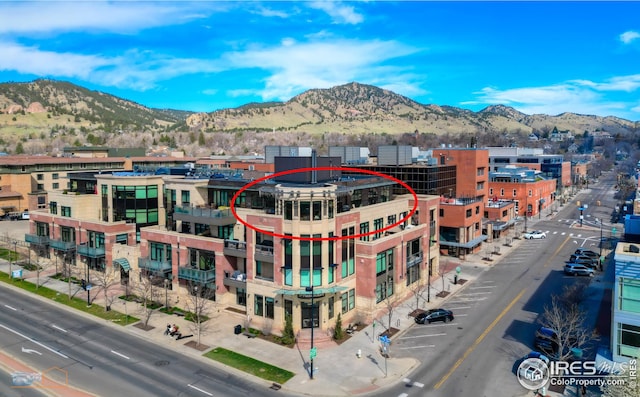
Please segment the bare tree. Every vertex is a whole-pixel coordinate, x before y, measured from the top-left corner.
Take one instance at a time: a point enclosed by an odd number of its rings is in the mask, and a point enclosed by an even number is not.
[[[425,286],[422,282],[421,279],[417,279],[414,283],[410,284],[408,288],[415,299],[415,305],[414,309],[416,310],[419,309],[420,300],[427,300],[424,298],[425,290]],[[429,277],[428,272],[428,268],[427,271],[427,277]]]
[[[448,259],[447,259],[443,261],[439,261],[439,274],[441,278],[442,282],[442,291],[445,291],[445,279],[447,274],[454,268]]]
[[[207,322],[216,312],[217,303],[215,301],[215,290],[204,287],[200,284],[190,283],[189,286],[190,293],[187,300],[186,299],[185,307],[189,314],[191,322],[189,324],[189,328],[196,336],[196,343],[199,347],[201,340],[201,336],[207,333],[208,327],[211,322]]]
[[[113,266],[105,268],[104,272],[98,272],[94,277],[97,286],[101,287],[104,298],[104,303],[105,311],[107,311],[112,304],[116,297],[109,294],[109,290],[118,284],[119,272],[116,271]],[[98,296],[95,294],[94,298]]]
[[[50,259],[45,257],[40,256],[36,251],[35,263],[36,279],[36,289],[38,289],[40,284],[40,275],[41,271],[45,270],[50,267],[52,263]]]
[[[393,315],[397,306],[399,302],[398,296],[395,293],[391,295],[387,294],[387,297],[384,299],[385,311],[387,318],[387,328],[389,331],[392,326]]]
[[[154,286],[152,278],[148,275],[142,274],[139,280],[134,286],[135,295],[137,296],[141,305],[141,313],[144,326],[148,327],[149,320],[156,308],[155,303],[158,296],[158,288]]]
[[[550,304],[545,306],[542,318],[542,325],[554,331],[555,335],[552,341],[557,347],[556,359],[566,361],[571,358],[573,354],[572,349],[577,348],[582,348],[590,341],[597,338],[585,325],[586,313],[580,307],[584,292],[584,286],[571,286],[565,288],[560,296],[556,295],[552,295]]]

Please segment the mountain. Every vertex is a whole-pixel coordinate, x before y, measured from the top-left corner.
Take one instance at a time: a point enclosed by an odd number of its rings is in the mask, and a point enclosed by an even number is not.
[[[619,118],[565,113],[553,116],[539,114],[527,115],[505,105],[492,105],[478,112],[446,105],[424,104],[382,88],[354,82],[326,89],[311,89],[283,102],[250,103],[239,107],[206,113],[198,113],[167,109],[154,109],[105,93],[91,90],[66,82],[42,79],[27,83],[0,83],[0,151],[11,153],[60,153],[65,146],[99,145],[153,147],[161,146],[184,149],[189,155],[206,155],[212,153],[248,153],[259,151],[266,144],[298,145],[361,144],[375,145],[394,141],[408,143],[407,139],[401,140],[396,136],[447,135],[452,136],[477,133],[494,136],[505,136],[510,133],[525,139],[532,132],[543,135],[553,130],[570,131],[575,135],[600,130],[612,134],[637,132],[640,128],[640,123]],[[207,134],[213,132],[226,132],[231,134]],[[205,146],[199,143],[204,138]]]
[[[450,106],[424,105],[404,96],[373,86],[353,82],[327,89],[312,89],[294,97],[288,101],[246,105],[236,108],[219,110],[211,113],[196,113],[187,118],[186,122],[191,130],[210,132],[219,131],[276,131],[317,133],[339,133],[358,134],[379,133],[396,134],[417,132],[438,134],[451,133],[469,133],[490,131],[501,132],[509,131],[525,133],[540,132],[556,128],[581,134],[585,131],[605,130],[611,133],[629,132],[640,127],[638,123],[614,117],[593,116],[565,113],[556,116],[542,115],[527,115],[505,105],[494,105],[477,112]]]
[[[163,130],[184,122],[191,113],[168,109],[151,109],[136,103],[101,92],[91,90],[66,82],[42,79],[26,83],[0,83],[0,114],[5,126],[24,127],[37,131],[68,126],[103,131],[124,131]]]

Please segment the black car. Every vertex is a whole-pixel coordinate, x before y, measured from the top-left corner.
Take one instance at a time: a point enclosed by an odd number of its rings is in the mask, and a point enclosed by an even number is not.
[[[599,259],[599,254],[591,250],[590,250],[583,248],[579,248],[573,253],[576,255],[585,256],[597,259]]]
[[[439,321],[447,322],[453,320],[454,316],[452,312],[448,310],[444,309],[432,309],[425,312],[418,314],[415,318],[415,322],[419,324],[432,323],[430,322]]]
[[[599,264],[599,259],[594,257],[588,257],[590,256],[572,254],[569,259],[569,263],[579,263],[583,264],[588,263],[592,266],[589,267],[595,267]]]

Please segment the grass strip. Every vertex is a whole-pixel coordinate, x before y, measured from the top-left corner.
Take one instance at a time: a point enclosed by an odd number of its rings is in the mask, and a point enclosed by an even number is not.
[[[38,295],[73,308],[113,322],[123,326],[137,322],[138,318],[112,310],[106,311],[104,307],[96,304],[91,304],[88,308],[86,299],[75,297],[69,298],[67,295],[41,285],[37,289],[35,284],[28,281],[11,279],[7,273],[0,272],[0,281],[23,289],[24,290]]]
[[[244,355],[222,348],[218,347],[204,354],[204,356],[263,379],[281,384],[283,384],[296,375],[294,373],[274,366]]]

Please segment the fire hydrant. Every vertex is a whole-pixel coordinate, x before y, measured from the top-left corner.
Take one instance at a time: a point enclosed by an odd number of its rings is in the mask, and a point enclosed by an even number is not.
[[[357,358],[361,358],[362,352],[361,354],[361,349],[358,349],[356,354],[357,356]]]

